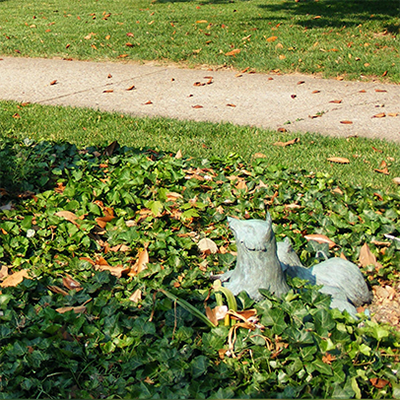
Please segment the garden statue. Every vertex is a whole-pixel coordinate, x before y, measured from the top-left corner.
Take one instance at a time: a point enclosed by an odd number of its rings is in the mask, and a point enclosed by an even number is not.
[[[290,290],[288,286],[277,255],[277,250],[275,236],[272,227],[272,221],[268,212],[266,220],[239,220],[228,217],[229,226],[233,233],[235,238],[237,249],[237,260],[235,269],[221,276],[221,281],[228,281],[224,284],[235,296],[242,291],[246,291],[250,297],[257,301],[261,300],[263,297],[258,290],[260,288],[266,289],[278,297],[280,297]]]
[[[355,308],[371,302],[372,297],[362,274],[358,266],[344,259],[336,257],[328,259],[310,268],[304,267],[292,247],[289,239],[285,238],[283,242],[277,243],[277,253],[283,269],[287,275],[309,281],[313,285],[322,285],[321,292],[332,296],[331,308],[336,308],[342,311],[347,310],[349,314],[356,318],[357,309]]]
[[[356,307],[371,302],[371,294],[358,267],[349,261],[339,258],[328,259],[310,268],[304,267],[294,251],[288,238],[277,244],[273,230],[271,217],[268,213],[265,221],[256,219],[240,220],[228,217],[229,226],[234,235],[237,247],[237,260],[235,269],[214,277],[220,279],[229,290],[235,295],[245,290],[252,299],[258,301],[263,298],[258,289],[266,289],[279,298],[290,289],[286,282],[285,273],[289,276],[307,280],[314,285],[322,285],[321,292],[331,295],[331,308],[337,308],[341,311],[347,310],[349,314],[356,318]]]

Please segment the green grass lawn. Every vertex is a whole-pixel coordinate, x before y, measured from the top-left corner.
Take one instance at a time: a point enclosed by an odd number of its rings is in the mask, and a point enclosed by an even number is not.
[[[10,0],[0,2],[0,54],[4,55],[102,60],[129,60],[138,61],[153,60],[183,63],[190,66],[204,64],[233,66],[239,69],[249,67],[259,71],[279,70],[285,72],[320,73],[324,76],[343,76],[349,79],[376,76],[394,82],[400,82],[400,49],[398,36],[400,24],[400,6],[398,0],[305,0],[298,2],[291,0],[170,1],[164,0],[67,1],[55,0],[47,2],[25,2]]]
[[[80,147],[95,145],[105,145],[117,140],[120,144],[136,148],[149,148],[159,151],[175,153],[179,150],[187,157],[209,158],[215,156],[224,157],[232,153],[237,153],[246,161],[251,161],[256,153],[262,153],[271,165],[281,165],[295,171],[305,170],[309,173],[317,173],[327,174],[349,185],[362,187],[371,186],[395,193],[399,189],[392,179],[400,175],[400,148],[396,144],[378,140],[373,141],[360,138],[336,139],[314,134],[302,134],[274,132],[252,127],[175,120],[160,118],[137,118],[101,112],[89,109],[69,108],[35,105],[21,106],[15,102],[0,102],[0,137],[21,140],[28,138],[38,141],[44,140],[73,143]],[[326,160],[330,157],[344,157],[349,159],[350,164],[335,164]],[[286,142],[297,137],[301,138],[299,142],[287,147],[275,146],[276,142]],[[384,160],[387,164],[389,176],[374,170],[383,168],[381,164]],[[12,118],[16,112],[21,118]],[[250,139],[244,141],[243,137]]]

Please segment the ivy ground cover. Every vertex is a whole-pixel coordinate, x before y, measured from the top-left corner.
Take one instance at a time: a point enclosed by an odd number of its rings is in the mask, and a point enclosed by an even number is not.
[[[305,264],[312,265],[316,245],[304,239],[306,234],[325,235],[335,242],[330,255],[343,253],[347,258],[356,262],[362,245],[368,243],[382,265],[379,269],[367,267],[363,271],[369,284],[380,284],[398,280],[399,255],[397,241],[378,252],[384,234],[398,235],[398,196],[371,189],[352,188],[321,174],[293,171],[272,165],[261,158],[248,164],[235,155],[223,158],[191,159],[151,151],[141,152],[113,143],[106,148],[90,147],[82,150],[71,144],[8,140],[1,143],[0,154],[16,161],[36,160],[30,174],[10,181],[11,171],[1,169],[0,258],[2,279],[0,301],[0,398],[7,398],[135,397],[144,398],[387,398],[400,397],[398,345],[400,337],[390,326],[380,325],[365,318],[355,322],[349,315],[327,308],[331,299],[301,281],[289,282],[294,288],[281,300],[265,294],[263,301],[255,305],[243,292],[236,298],[238,311],[251,310],[252,319],[241,316],[235,325],[220,323],[215,325],[205,317],[205,306],[212,310],[220,300],[209,279],[210,274],[233,268],[235,261],[235,246],[225,217],[264,218],[267,208],[272,215],[278,240],[289,235]],[[199,246],[207,238],[218,248]]]

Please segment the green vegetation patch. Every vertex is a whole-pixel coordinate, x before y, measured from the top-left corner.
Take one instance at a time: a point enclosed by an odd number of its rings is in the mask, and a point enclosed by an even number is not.
[[[87,60],[125,60],[138,61],[153,60],[182,63],[192,66],[202,64],[232,66],[239,69],[250,68],[260,71],[278,70],[288,72],[321,73],[324,77],[343,76],[350,79],[375,76],[394,82],[400,82],[399,53],[399,4],[397,0],[308,0],[296,2],[292,0],[173,1],[165,0],[74,1],[24,2],[10,0],[0,2],[0,54],[18,56],[43,57],[57,57]]]
[[[0,164],[12,163],[14,166],[6,176],[17,184],[19,176],[26,176],[34,171],[36,161],[31,159],[13,158],[12,154],[18,154],[21,143],[26,137],[38,141],[68,142],[79,146],[103,146],[116,140],[121,144],[139,149],[151,148],[153,150],[175,154],[180,150],[184,156],[209,158],[217,155],[223,157],[236,153],[249,163],[259,152],[268,164],[280,165],[293,170],[327,174],[350,186],[371,186],[389,192],[398,192],[398,185],[393,182],[393,178],[400,177],[400,149],[397,144],[381,140],[370,140],[356,137],[348,138],[332,138],[310,133],[306,134],[270,131],[253,127],[241,126],[225,123],[218,124],[175,120],[163,118],[137,118],[115,113],[108,113],[87,109],[56,107],[2,101],[0,105],[0,138],[14,138],[16,143],[8,157],[0,158]],[[348,158],[349,164],[338,164],[327,160],[332,157]],[[285,143],[295,140],[293,144],[285,146],[273,145],[278,142]]]
[[[372,284],[398,280],[399,244],[394,240],[383,255],[373,243],[384,240],[384,233],[398,236],[399,196],[368,188],[352,188],[320,173],[285,169],[262,158],[248,162],[235,155],[225,157],[181,158],[148,150],[140,151],[113,143],[107,147],[94,146],[84,149],[65,143],[10,140],[0,143],[1,156],[17,151],[11,160],[37,160],[29,176],[21,176],[19,182],[7,180],[7,166],[1,168],[0,264],[8,267],[8,277],[1,282],[0,307],[0,398],[135,397],[148,398],[399,398],[399,334],[391,328],[368,320],[354,321],[350,316],[328,308],[330,299],[297,279],[291,283],[293,289],[281,300],[264,293],[265,299],[256,305],[243,293],[237,296],[238,310],[255,308],[257,319],[230,326],[221,325],[211,328],[198,313],[205,315],[204,306],[215,307],[219,300],[211,287],[210,274],[233,268],[235,244],[226,223],[226,216],[264,218],[267,208],[272,216],[278,241],[288,235],[305,264],[311,265],[316,248],[303,235],[315,233],[329,236],[336,244],[330,255],[343,253],[356,263],[362,244],[368,243],[382,265],[380,269],[364,267],[365,278]],[[200,251],[198,244],[205,237],[216,243],[219,252]],[[31,277],[18,284],[11,281],[24,273]]]

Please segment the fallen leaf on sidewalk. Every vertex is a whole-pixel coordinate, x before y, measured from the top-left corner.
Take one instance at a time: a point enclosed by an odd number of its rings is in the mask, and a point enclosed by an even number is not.
[[[201,105],[195,105],[191,107],[195,109],[203,108],[203,106]]]
[[[152,101],[148,100],[150,101],[148,101],[142,104],[145,105],[149,105],[153,104]]]
[[[342,124],[353,124],[353,122],[348,120],[344,120],[339,122]]]
[[[338,104],[342,103],[342,100],[331,100],[333,101],[329,101],[329,103],[333,103]]]
[[[320,93],[320,90],[316,90],[312,91],[312,94],[315,94]]]
[[[382,92],[387,92],[387,90],[383,89],[375,89],[375,93],[376,92],[380,93],[378,92],[384,93]]]
[[[113,91],[113,89],[107,89],[109,90],[104,90],[103,93],[112,93]]]
[[[372,118],[382,118],[386,117],[386,115],[383,111],[382,113],[379,113],[373,116]]]
[[[236,105],[234,104],[229,103],[225,105],[231,107],[236,107]]]
[[[129,87],[125,90],[127,91],[130,91],[134,89],[135,89],[135,85],[133,85]]]
[[[57,84],[57,80],[54,80],[50,82],[50,85],[54,85]]]
[[[297,84],[298,85],[304,84],[306,82],[304,81],[298,81]]]
[[[400,114],[398,113],[388,113],[387,115],[390,117],[396,117]]]
[[[331,157],[326,159],[329,161],[335,163],[345,164],[349,164],[350,163],[349,159],[342,157]]]

